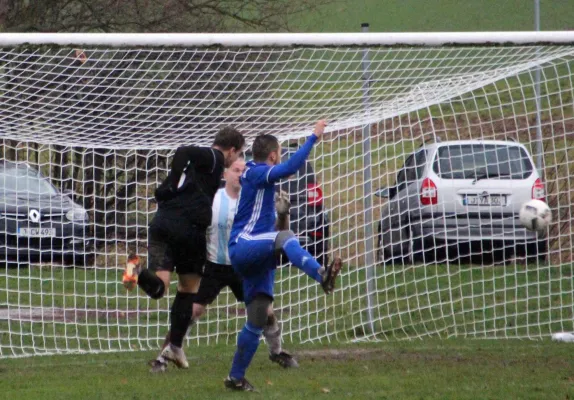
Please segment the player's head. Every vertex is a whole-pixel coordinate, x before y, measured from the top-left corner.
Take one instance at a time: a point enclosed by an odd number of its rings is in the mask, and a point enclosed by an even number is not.
[[[252,146],[253,159],[255,162],[266,163],[272,165],[276,165],[280,163],[281,159],[281,153],[280,155],[281,148],[278,140],[275,136],[267,134],[257,136]]]
[[[224,173],[225,184],[227,188],[232,189],[230,190],[238,192],[241,188],[240,182],[240,178],[243,173],[245,169],[245,162],[243,158],[239,158],[233,162],[230,167],[225,170]]]
[[[238,159],[242,152],[245,141],[244,137],[237,129],[228,126],[219,130],[215,137],[214,142],[212,147],[219,149],[224,154],[225,160],[225,167],[228,168],[234,161]]]

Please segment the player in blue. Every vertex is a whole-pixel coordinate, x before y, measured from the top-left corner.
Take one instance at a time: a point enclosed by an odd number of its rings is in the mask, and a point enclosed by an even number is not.
[[[253,160],[247,163],[246,169],[241,178],[241,194],[231,233],[229,244],[229,255],[233,267],[243,280],[243,291],[247,314],[247,321],[238,336],[237,347],[229,376],[224,381],[226,388],[243,391],[254,391],[253,387],[245,378],[245,373],[257,349],[267,319],[268,311],[273,301],[273,291],[275,272],[278,254],[284,253],[290,262],[319,283],[327,295],[333,291],[343,263],[337,256],[327,268],[322,267],[300,244],[293,232],[288,230],[280,231],[275,230],[276,215],[274,199],[275,193],[275,183],[294,174],[303,166],[315,143],[322,137],[326,124],[322,119],[316,123],[314,132],[300,149],[286,162],[281,163],[281,149],[278,141],[273,135],[262,135],[257,137],[252,145]]]

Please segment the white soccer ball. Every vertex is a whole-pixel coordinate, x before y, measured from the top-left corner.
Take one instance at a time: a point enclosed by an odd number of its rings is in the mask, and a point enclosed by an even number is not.
[[[544,232],[548,227],[552,219],[551,211],[548,205],[541,200],[533,199],[523,204],[520,210],[519,216],[521,224],[528,230],[533,231]]]
[[[574,334],[569,332],[559,332],[557,333],[553,333],[552,336],[552,340],[556,341],[567,342],[574,342]]]

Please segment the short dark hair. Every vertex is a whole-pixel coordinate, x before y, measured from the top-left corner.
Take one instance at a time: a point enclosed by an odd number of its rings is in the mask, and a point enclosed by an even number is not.
[[[267,134],[262,134],[264,135],[257,136],[252,146],[253,159],[257,162],[262,162],[266,161],[270,153],[279,149],[279,141],[275,136]]]
[[[216,135],[214,141],[213,145],[219,147],[224,150],[228,150],[232,148],[239,150],[243,147],[245,143],[245,138],[235,127],[227,126],[220,129]]]

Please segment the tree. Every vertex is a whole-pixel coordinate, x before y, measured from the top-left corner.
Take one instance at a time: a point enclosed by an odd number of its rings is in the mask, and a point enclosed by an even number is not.
[[[246,31],[283,31],[290,30],[289,22],[294,16],[311,11],[322,5],[335,2],[333,0],[41,0],[0,0],[0,25],[5,32],[223,32]]]

